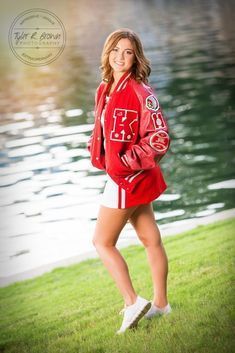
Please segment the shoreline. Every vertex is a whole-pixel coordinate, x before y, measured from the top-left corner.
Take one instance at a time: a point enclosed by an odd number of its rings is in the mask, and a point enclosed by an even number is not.
[[[47,264],[33,269],[12,275],[4,277],[0,277],[0,287],[5,287],[15,282],[21,281],[34,278],[44,274],[44,273],[49,272],[56,268],[61,267],[66,267],[71,265],[76,264],[85,260],[94,258],[98,258],[95,248],[94,250],[58,261]],[[162,238],[170,236],[174,236],[180,233],[191,230],[201,225],[206,225],[214,222],[231,218],[235,218],[235,208],[223,211],[204,217],[187,219],[170,223],[159,225],[159,230],[160,228]],[[130,245],[137,245],[141,244],[137,236],[122,240],[120,243],[118,240],[117,247],[120,249],[126,247]],[[132,228],[127,230],[127,232],[134,231]]]

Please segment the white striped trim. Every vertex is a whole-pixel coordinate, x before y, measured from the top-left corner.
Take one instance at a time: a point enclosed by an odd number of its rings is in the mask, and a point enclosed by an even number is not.
[[[126,204],[126,193],[125,189],[122,189],[121,187],[121,208],[125,208]]]
[[[127,162],[127,158],[124,154],[121,158],[122,161],[128,168],[129,166]]]
[[[127,180],[136,173],[133,173],[125,177],[125,180]]]
[[[127,81],[126,81],[122,88],[122,89],[126,89],[125,88],[127,84]]]
[[[120,91],[120,90],[122,86],[130,76],[132,73],[130,72],[127,77],[123,80],[117,89],[117,92]]]
[[[132,182],[137,176],[143,172],[143,170],[140,170],[139,172],[132,176],[129,180],[129,182]]]
[[[140,174],[145,170],[140,170],[139,172],[132,174],[126,177],[125,176],[125,180],[126,180],[130,183]]]

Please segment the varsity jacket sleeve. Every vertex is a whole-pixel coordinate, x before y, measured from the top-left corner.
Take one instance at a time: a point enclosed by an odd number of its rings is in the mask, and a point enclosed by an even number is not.
[[[130,168],[135,171],[142,170],[146,170],[154,168],[168,150],[170,143],[170,139],[168,133],[168,128],[165,120],[163,116],[163,112],[155,95],[151,94],[143,97],[143,93],[139,98],[140,102],[140,117],[139,138],[138,143],[133,145],[121,156],[121,160],[125,166]]]

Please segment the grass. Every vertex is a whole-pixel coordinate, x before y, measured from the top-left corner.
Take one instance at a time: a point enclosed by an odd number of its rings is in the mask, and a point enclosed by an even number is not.
[[[99,259],[88,260],[65,268],[58,268],[37,278],[16,283],[0,289],[0,352],[29,353],[128,353],[192,353],[230,353],[235,352],[233,331],[234,314],[233,305],[234,291],[232,287],[233,273],[234,238],[235,218],[205,226],[201,226],[192,231],[163,239],[169,261],[168,292],[173,312],[169,316],[140,321],[138,329],[119,336],[114,334],[121,324],[122,317],[117,314],[123,306],[123,301],[111,278]],[[134,286],[139,294],[149,298],[153,297],[150,271],[147,262],[144,248],[140,246],[131,246],[121,250],[128,263]]]

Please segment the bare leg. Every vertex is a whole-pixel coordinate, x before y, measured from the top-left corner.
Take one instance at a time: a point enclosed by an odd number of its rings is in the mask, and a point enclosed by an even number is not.
[[[130,277],[128,268],[126,263],[119,251],[115,246],[117,242],[120,233],[130,216],[138,207],[132,207],[125,209],[117,209],[100,206],[93,239],[93,243],[103,263],[113,278],[123,297],[126,305],[132,305],[136,301],[137,295],[133,287]]]
[[[153,300],[154,304],[161,308],[168,304],[167,295],[167,285],[168,265],[168,261],[166,253],[163,244],[162,244],[160,232],[156,223],[152,207],[152,203],[139,206],[137,210],[130,216],[130,221],[136,231],[138,236],[142,242],[146,249],[147,255],[151,270],[153,282],[154,290],[154,296]]]

